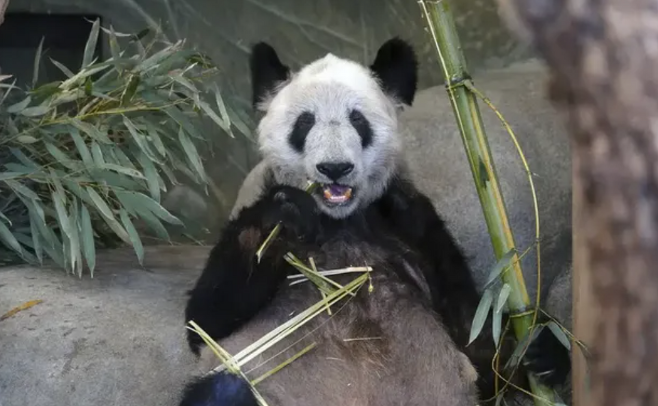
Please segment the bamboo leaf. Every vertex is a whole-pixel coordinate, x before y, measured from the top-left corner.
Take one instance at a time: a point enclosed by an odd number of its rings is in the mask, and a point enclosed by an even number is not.
[[[129,176],[140,179],[146,179],[142,173],[135,169],[129,168],[120,165],[114,164],[106,163],[99,167],[103,169],[111,170]]]
[[[527,334],[520,340],[518,340],[517,345],[515,349],[503,368],[504,370],[508,370],[512,366],[518,365],[521,358],[524,354],[524,350],[525,350],[528,344],[528,340],[532,337],[532,341],[536,338],[541,331],[543,327],[539,327],[535,328],[532,335]]]
[[[566,349],[570,351],[571,349],[571,343],[570,341],[562,329],[558,324],[553,321],[551,321],[547,323],[548,327],[558,340],[564,345]]]
[[[35,169],[39,169],[40,167],[38,164],[26,156],[20,149],[14,148],[9,148],[10,152],[22,163],[26,166]]]
[[[135,71],[140,72],[146,71],[154,67],[165,59],[169,57],[174,54],[182,43],[182,41],[179,41],[174,44],[159,51],[143,61],[135,67]]]
[[[491,290],[485,290],[480,301],[475,314],[472,324],[468,346],[477,338],[481,331],[486,321],[491,305],[493,297]]]
[[[119,164],[128,168],[134,169],[136,170],[137,169],[130,158],[124,153],[122,148],[113,148],[113,150],[117,159]]]
[[[27,177],[37,172],[37,169],[30,168],[18,163],[8,163],[4,165],[7,170],[16,174],[15,176],[8,176],[9,179],[19,178],[23,177]],[[0,172],[0,178],[3,178],[2,174]]]
[[[102,150],[99,144],[94,141],[93,143],[92,141],[91,151],[94,163],[99,166],[105,165],[105,161],[103,155]]]
[[[242,119],[232,108],[228,108],[229,117],[228,121],[240,131],[243,135],[249,139],[252,137],[252,132],[249,127]]]
[[[22,256],[23,254],[23,249],[18,241],[7,227],[4,222],[0,221],[0,240],[6,247],[11,249],[15,251]]]
[[[138,86],[139,86],[141,79],[139,75],[135,74],[136,75],[131,75],[128,84],[125,89],[121,96],[121,105],[125,105],[129,103],[132,99],[136,92]]]
[[[181,127],[178,134],[179,140],[188,159],[202,180],[206,180],[206,176],[201,159],[197,151],[196,147],[185,133]]]
[[[21,178],[25,176],[25,173],[12,171],[13,172],[6,172],[0,173],[0,181],[4,181],[13,179],[17,179]]]
[[[9,224],[9,226],[12,226],[12,221],[1,212],[3,211],[0,211],[0,220],[3,220]]]
[[[218,87],[215,84],[215,97],[218,108],[223,120],[224,125],[220,125],[220,127],[224,128],[227,133],[233,138],[235,138],[230,128],[230,124],[231,124],[228,112]]]
[[[165,112],[188,133],[194,138],[201,140],[206,140],[196,129],[189,119],[179,110],[175,107],[169,107],[164,109]]]
[[[487,280],[485,284],[485,288],[487,287],[497,279],[503,271],[503,270],[509,266],[512,259],[516,254],[516,250],[512,248],[504,255],[500,259],[492,269],[489,274]]]
[[[139,133],[139,132],[132,122],[125,116],[123,116],[123,123],[128,129],[133,139],[138,146],[149,158],[153,160],[158,161],[157,157],[152,154],[145,141],[144,135]]]
[[[33,89],[36,85],[38,81],[39,71],[42,52],[43,47],[44,37],[42,37],[40,41],[39,45],[36,51],[35,56],[33,70],[32,87]]]
[[[32,101],[31,96],[28,96],[20,102],[16,103],[12,105],[7,108],[7,112],[10,113],[14,114],[19,113],[25,109],[29,104]]]
[[[100,20],[96,19],[92,25],[91,31],[84,49],[83,58],[81,69],[83,69],[90,65],[92,61],[96,47],[100,29]]]
[[[65,207],[65,196],[58,191],[60,190],[56,190],[51,193],[53,201],[55,205],[56,212],[58,217],[59,224],[62,231],[70,238],[71,227],[67,211]]]
[[[39,196],[34,192],[19,182],[14,180],[6,180],[4,181],[11,189],[27,198],[27,199],[37,201],[35,200],[40,200]]]
[[[62,179],[63,184],[66,186],[67,190],[71,192],[78,198],[84,202],[92,206],[96,206],[94,202],[88,194],[77,182],[70,179]]]
[[[19,113],[22,115],[26,117],[35,117],[42,116],[49,112],[49,107],[47,106],[36,106],[34,107],[29,107],[24,109]]]
[[[114,30],[112,25],[110,25],[109,40],[110,50],[114,61],[119,61],[120,59],[120,53],[119,46],[117,38],[117,34]]]
[[[112,144],[112,142],[107,135],[107,134],[102,132],[97,128],[93,126],[88,123],[84,122],[77,118],[71,118],[70,122],[74,126],[89,136],[96,141],[105,144]]]
[[[63,252],[61,243],[51,228],[47,225],[43,209],[38,202],[34,201],[26,202],[25,203],[28,208],[28,212],[31,223],[36,225],[42,238],[43,238],[47,244],[42,246],[48,254],[57,264],[63,268],[65,268],[65,262],[62,254]]]
[[[183,223],[169,212],[156,201],[142,193],[129,191],[117,191],[115,193],[125,207],[130,207],[137,211],[137,208],[142,208],[154,214],[159,218],[169,223],[177,225],[183,225]]]
[[[84,164],[88,166],[92,166],[94,164],[92,156],[85,142],[82,138],[78,129],[73,127],[70,131],[70,134],[74,142]]]
[[[17,141],[24,144],[32,144],[38,141],[37,139],[29,135],[21,135],[16,138]]]
[[[35,254],[40,264],[43,264],[43,249],[41,245],[41,240],[39,230],[37,224],[30,218],[30,232],[32,239],[32,243]]]
[[[199,93],[198,92],[198,91],[194,85],[188,80],[182,76],[180,75],[170,75],[169,77],[176,82],[180,84],[190,90],[195,94]]]
[[[125,242],[131,243],[129,235],[116,219],[112,212],[110,208],[100,195],[94,190],[90,187],[86,186],[86,190],[90,197],[93,201],[96,207],[102,215],[105,220],[110,227],[116,234],[120,238]]]
[[[156,234],[159,238],[165,241],[172,241],[166,229],[163,225],[160,220],[149,211],[143,210],[137,210],[140,217]]]
[[[69,254],[71,262],[71,271],[81,277],[83,268],[81,247],[79,230],[80,226],[77,213],[79,212],[77,199],[73,198],[72,201],[71,216],[69,217],[70,225]]]
[[[498,347],[500,339],[502,326],[502,312],[493,312],[492,325],[492,333],[495,345]]]
[[[0,105],[4,104],[5,100],[6,100],[13,89],[17,88],[19,88],[15,86],[15,84],[17,80],[14,80],[11,85],[1,84],[0,83],[0,88],[6,88],[7,90],[4,94],[0,99]]]
[[[44,142],[47,151],[54,157],[56,161],[64,166],[69,169],[73,170],[77,169],[75,165],[73,160],[69,158],[66,154],[53,144],[49,142]]]
[[[147,121],[146,123],[146,127],[148,134],[149,139],[154,145],[157,151],[161,157],[165,157],[167,155],[167,151],[159,135],[157,130],[154,125]]]
[[[94,203],[102,215],[107,218],[114,218],[113,214],[110,208],[104,200],[95,190],[88,186],[85,188],[91,199]]]
[[[124,227],[127,231],[130,237],[131,242],[139,261],[140,265],[143,265],[144,251],[142,243],[140,238],[128,214],[125,209],[120,209],[120,216],[122,223]]]
[[[13,250],[22,256],[23,254],[23,249],[20,244],[15,237],[2,221],[0,222],[0,240],[4,245]]]
[[[133,34],[132,34],[117,32],[114,31],[112,26],[110,26],[110,29],[105,28],[101,26],[100,29],[107,34],[113,35],[116,37],[131,37],[135,35]]]
[[[82,245],[86,262],[92,277],[93,277],[96,261],[94,235],[90,214],[87,208],[84,204],[81,204],[80,217],[80,228],[82,240]]]
[[[72,72],[65,66],[59,62],[51,58],[50,57],[51,62],[61,71],[68,77],[66,78],[72,78],[74,75],[74,73]]]
[[[499,294],[498,299],[497,305],[495,311],[497,313],[501,313],[506,302],[509,296],[511,291],[511,287],[509,284],[505,283],[501,289]]]
[[[202,110],[216,123],[218,124],[218,126],[228,133],[233,137],[233,136],[230,132],[230,127],[221,119],[219,117],[210,107],[208,104],[202,101],[198,101],[197,103]]]
[[[160,202],[161,197],[160,190],[161,179],[155,167],[145,154],[138,154],[137,158],[141,165],[144,171],[148,186],[150,195],[156,202]]]
[[[84,90],[86,96],[91,96],[93,92],[93,85],[92,81],[90,77],[87,77],[85,81]]]

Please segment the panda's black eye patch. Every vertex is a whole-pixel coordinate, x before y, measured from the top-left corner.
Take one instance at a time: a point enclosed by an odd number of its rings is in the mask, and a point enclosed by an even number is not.
[[[369,122],[366,118],[360,111],[356,110],[352,110],[350,113],[349,118],[351,125],[354,127],[361,138],[361,142],[363,147],[364,148],[368,147],[372,142],[373,135],[371,126]]]
[[[302,112],[297,118],[293,126],[292,131],[289,136],[289,142],[292,147],[298,152],[302,152],[304,148],[306,138],[308,134],[315,124],[315,115],[310,112]]]

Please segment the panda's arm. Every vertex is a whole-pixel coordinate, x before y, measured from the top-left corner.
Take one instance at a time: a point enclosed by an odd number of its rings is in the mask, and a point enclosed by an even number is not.
[[[443,221],[439,216],[429,198],[416,189],[411,183],[397,180],[391,187],[382,202],[385,216],[397,234],[418,251],[431,264],[434,271],[425,274],[436,309],[450,330],[455,341],[461,346],[466,346],[470,332],[470,325],[480,300],[480,295],[465,257]],[[527,350],[524,362],[529,370],[536,374],[546,383],[554,385],[565,380],[571,365],[569,353],[548,329],[544,329]],[[481,378],[489,383],[481,385],[493,385],[493,375],[491,371],[491,360],[495,354],[491,316],[489,316],[484,327],[475,342],[464,349],[483,376]],[[515,348],[506,345],[501,348],[501,359],[504,364]]]
[[[190,297],[185,310],[186,322],[193,320],[215,340],[226,337],[246,323],[271,302],[279,288],[285,280],[289,267],[282,258],[291,242],[313,233],[312,227],[315,222],[314,201],[301,190],[283,187],[278,187],[271,190],[253,205],[242,210],[238,216],[227,224],[217,245],[212,249],[205,267],[195,286],[190,292]],[[267,250],[259,263],[255,258],[255,253],[274,226],[281,222],[283,228],[278,238]],[[197,355],[203,340],[194,332],[188,330],[188,342],[192,351]]]
[[[422,255],[425,260],[431,264],[431,269],[435,272],[429,272],[424,275],[432,291],[432,298],[440,313],[446,313],[450,316],[454,316],[454,322],[459,324],[475,310],[479,302],[478,292],[466,259],[444,222],[436,212],[430,199],[419,191],[410,182],[397,178],[391,185],[380,203],[382,214],[394,233]],[[455,311],[455,305],[460,305],[459,311]],[[452,324],[450,319],[445,322]]]

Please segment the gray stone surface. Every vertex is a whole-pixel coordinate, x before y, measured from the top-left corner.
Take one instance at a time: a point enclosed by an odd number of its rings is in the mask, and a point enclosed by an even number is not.
[[[530,167],[537,194],[540,220],[542,294],[544,297],[554,277],[571,265],[571,160],[569,139],[560,116],[544,98],[545,70],[537,61],[526,61],[501,70],[492,71],[475,76],[475,84],[493,103],[511,125]],[[407,160],[417,185],[432,198],[438,211],[443,216],[470,260],[480,282],[496,262],[480,204],[453,111],[444,87],[434,87],[420,92],[413,106],[402,114],[400,123],[405,140]],[[535,243],[535,224],[533,203],[528,178],[512,141],[495,114],[481,102],[480,109],[518,249],[522,252]],[[259,189],[263,166],[259,163],[244,181],[233,210],[234,215],[239,207],[252,201]],[[522,263],[529,295],[535,295],[537,283],[536,255],[534,250],[525,256]]]
[[[184,295],[196,278],[207,254],[207,249],[202,247],[148,247],[146,269],[141,269],[130,249],[101,253],[94,280],[86,276],[81,280],[56,270],[25,267],[0,269],[0,315],[28,301],[40,299],[44,302],[0,322],[0,406],[86,406],[90,405],[153,406],[176,405],[182,383],[193,369],[192,359],[184,340],[183,312],[185,300]]]

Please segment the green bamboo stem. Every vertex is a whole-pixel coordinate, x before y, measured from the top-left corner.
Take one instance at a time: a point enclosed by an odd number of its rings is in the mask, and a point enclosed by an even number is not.
[[[449,4],[446,0],[430,1],[419,0],[419,3],[437,51],[455,116],[457,120],[477,191],[482,207],[496,257],[500,260],[506,253],[515,248],[514,237],[507,216],[504,202],[478,107],[476,96],[462,82],[470,79]],[[511,258],[511,270],[502,274],[503,281],[511,286],[511,290],[507,303],[511,312],[517,314],[525,311],[531,308],[518,256]],[[552,404],[556,398],[555,394],[551,389],[537,383],[533,376],[528,376],[536,405]],[[524,316],[512,318],[512,323],[516,338],[520,342],[531,330],[534,323],[534,312],[528,312]]]

